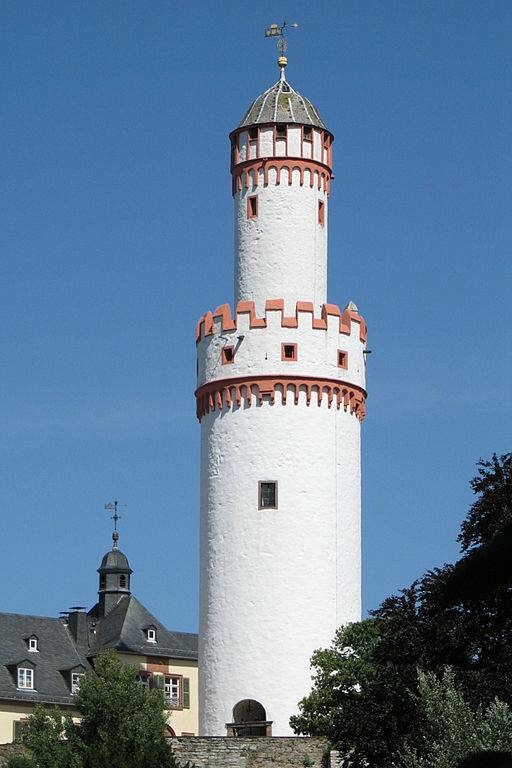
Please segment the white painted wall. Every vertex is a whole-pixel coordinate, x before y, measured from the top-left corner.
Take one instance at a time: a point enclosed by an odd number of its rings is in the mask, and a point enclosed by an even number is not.
[[[312,395],[309,407],[302,391],[297,405],[277,392],[274,405],[266,395],[262,404],[242,402],[203,415],[201,422],[201,545],[199,677],[200,734],[224,735],[235,705],[243,699],[256,699],[264,706],[275,735],[290,735],[289,719],[311,687],[310,658],[316,648],[330,646],[337,626],[360,619],[360,423],[356,416]],[[257,317],[264,317],[267,299],[285,299],[285,316],[295,316],[296,301],[311,301],[318,318],[327,295],[327,251],[328,201],[325,189],[311,184],[308,172],[301,187],[299,170],[293,171],[290,185],[285,170],[278,185],[275,170],[270,170],[267,187],[262,172],[234,196],[235,232],[235,301],[254,300]],[[311,313],[300,312],[298,328],[283,328],[280,310],[266,312],[266,328],[250,328],[248,314],[239,314],[235,331],[224,331],[217,319],[213,335],[201,338],[198,347],[198,387],[215,380],[267,375],[334,379],[365,388],[365,368],[359,323],[352,322],[350,335],[339,334],[339,319],[329,315],[327,330],[312,329]],[[301,146],[301,127],[291,126],[288,132],[288,156],[309,152],[316,160],[327,161],[319,130],[314,130],[314,145]],[[258,510],[258,481],[278,482],[278,510]],[[273,128],[260,129],[259,156],[272,157],[274,152]],[[298,343],[298,361],[281,361],[281,343]],[[241,162],[249,157],[247,130],[237,136]],[[258,218],[247,217],[247,196],[258,195]],[[235,346],[234,362],[222,365],[221,352],[225,345]],[[349,370],[338,368],[337,349],[348,352]],[[325,225],[318,223],[318,200],[324,202]],[[282,144],[274,154],[283,155]]]
[[[287,311],[293,312],[297,299],[312,301],[318,311],[326,299],[327,277],[327,247],[328,199],[325,191],[309,184],[309,173],[300,187],[300,173],[296,169],[293,173],[293,183],[289,187],[287,172],[282,172],[280,185],[275,185],[276,171],[270,171],[268,187],[263,186],[263,174],[258,185],[234,194],[235,226],[235,300],[254,300],[258,313],[263,313],[266,298],[284,298]],[[248,195],[258,195],[258,218],[247,218],[247,199]],[[318,224],[318,201],[323,201],[325,206],[325,226]]]
[[[359,460],[359,423],[353,415],[313,402],[307,407],[303,394],[298,404],[267,403],[211,413],[203,418],[201,428],[201,567],[200,648],[200,734],[217,736],[225,732],[225,723],[231,722],[233,706],[240,700],[251,697],[263,704],[276,736],[290,734],[289,717],[297,711],[297,703],[311,689],[310,658],[314,649],[330,645],[338,623],[355,619],[360,589],[360,544],[358,532],[358,486],[344,490],[345,485],[354,483],[353,464]],[[277,480],[279,510],[258,510],[258,480]],[[347,551],[347,562],[338,574],[338,554]],[[342,457],[347,453],[354,457],[346,471]],[[346,543],[341,540],[346,533],[350,538]]]
[[[268,311],[266,328],[249,328],[249,314],[238,315],[237,329],[233,331],[221,331],[220,321],[216,322],[216,331],[212,336],[203,337],[197,348],[198,358],[198,372],[197,387],[214,380],[252,375],[268,375],[311,376],[321,378],[338,379],[365,389],[365,363],[363,353],[364,345],[360,340],[360,324],[352,321],[350,335],[339,334],[339,318],[328,315],[328,330],[312,329],[311,314],[307,312],[299,312],[298,328],[282,328],[280,311]],[[281,360],[281,343],[296,343],[298,355],[297,362]],[[221,364],[223,346],[233,346],[235,350],[234,363]],[[337,366],[338,349],[348,352],[348,370],[342,369]]]

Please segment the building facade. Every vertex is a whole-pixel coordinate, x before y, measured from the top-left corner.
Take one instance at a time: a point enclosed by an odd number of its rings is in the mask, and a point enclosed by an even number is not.
[[[314,649],[330,645],[337,627],[360,619],[360,428],[365,412],[365,323],[352,301],[342,310],[327,300],[327,244],[333,136],[310,101],[295,91],[285,77],[286,58],[279,58],[280,79],[253,102],[230,138],[235,240],[234,255],[234,312],[227,303],[202,316],[197,327],[197,415],[201,425],[201,541],[199,683],[199,730],[201,735],[289,735],[289,718],[311,686],[310,658]]]
[[[161,688],[168,707],[168,735],[197,735],[198,729],[197,634],[168,631],[131,593],[132,570],[126,557],[118,548],[116,533],[111,551],[105,554],[98,570],[99,578],[98,601],[89,612],[72,610],[61,618],[42,617],[0,613],[0,745],[16,740],[24,723],[37,705],[60,708],[76,715],[75,701],[83,674],[94,666],[95,656],[109,649],[116,651],[125,663],[135,668],[138,681],[143,686]]]

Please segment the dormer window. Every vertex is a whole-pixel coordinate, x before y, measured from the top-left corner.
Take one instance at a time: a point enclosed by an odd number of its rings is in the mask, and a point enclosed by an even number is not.
[[[156,634],[156,630],[153,628],[147,628],[146,633],[147,641],[151,643],[156,643],[157,641]]]
[[[23,690],[34,690],[34,670],[30,668],[19,667],[17,677],[17,685],[18,689]]]
[[[38,652],[38,640],[36,636],[33,636],[28,639],[28,650],[31,652]]]
[[[84,673],[72,672],[71,677],[71,694],[74,695],[78,694],[80,687],[81,680],[84,676]]]

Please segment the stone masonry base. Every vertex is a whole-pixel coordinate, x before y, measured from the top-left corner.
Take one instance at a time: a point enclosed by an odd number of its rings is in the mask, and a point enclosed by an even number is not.
[[[327,742],[323,739],[299,737],[272,737],[250,738],[218,737],[175,737],[171,742],[176,759],[180,766],[187,766],[187,761],[196,768],[330,768],[329,753]]]

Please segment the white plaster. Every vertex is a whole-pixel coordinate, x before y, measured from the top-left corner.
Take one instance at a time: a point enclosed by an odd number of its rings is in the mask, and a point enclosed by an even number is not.
[[[281,184],[275,185],[276,171],[270,170],[269,183],[265,188],[262,175],[259,186],[237,192],[234,197],[235,217],[235,300],[255,300],[257,312],[262,314],[266,298],[284,298],[288,313],[294,311],[296,299],[313,301],[317,311],[326,300],[327,256],[328,198],[324,190],[309,186],[309,174],[305,174],[304,185],[300,186],[300,175],[298,171],[294,172],[292,185],[288,185],[288,175],[286,171],[281,172]],[[247,218],[247,197],[254,194],[258,195],[258,218]],[[322,227],[318,221],[318,201],[323,201],[325,206],[325,223]]]
[[[267,394],[260,405],[253,390],[252,401],[210,412],[201,419],[201,546],[199,672],[200,734],[211,736],[224,735],[235,705],[242,699],[256,699],[264,706],[275,736],[290,735],[289,719],[311,687],[310,657],[316,648],[330,646],[337,626],[360,618],[360,423],[356,416],[312,395],[309,407],[302,389],[297,402],[278,391],[273,406]],[[284,299],[284,316],[295,316],[296,301],[312,301],[317,319],[327,295],[327,257],[328,197],[315,172],[312,188],[308,171],[301,187],[299,170],[282,171],[279,185],[271,161],[267,187],[261,171],[251,177],[249,188],[235,193],[235,301],[254,300],[257,317],[264,317],[266,299]],[[224,331],[218,318],[212,335],[201,338],[198,347],[198,386],[220,379],[267,375],[332,379],[365,388],[365,365],[359,323],[351,322],[350,334],[339,334],[339,318],[329,315],[327,330],[313,329],[311,313],[300,311],[297,329],[282,327],[282,311],[267,311],[265,328],[250,328],[248,313],[236,316],[236,330]],[[258,510],[258,480],[278,482],[278,510]],[[273,127],[260,128],[259,156],[269,158],[274,154]],[[313,144],[303,143],[304,151],[325,162],[321,130],[313,129]],[[290,157],[301,155],[301,128],[288,127],[288,153]],[[281,343],[298,344],[298,361],[281,360]],[[258,194],[258,218],[247,219],[247,196]],[[234,363],[222,365],[221,351],[226,344],[235,347]],[[248,132],[239,135],[240,160],[248,156]],[[348,352],[348,370],[338,368],[338,349]],[[325,203],[325,226],[318,223],[318,200]],[[278,140],[275,152],[278,156],[285,153],[285,142]]]
[[[281,324],[282,313],[278,311],[268,311],[266,328],[249,328],[249,314],[239,315],[236,331],[221,331],[218,321],[214,335],[204,337],[198,345],[198,370],[197,387],[212,380],[251,375],[255,376],[270,375],[306,376],[339,380],[365,388],[365,364],[363,352],[364,346],[360,339],[360,324],[352,321],[350,335],[339,334],[339,318],[329,315],[327,331],[312,328],[311,313],[300,311],[298,328],[283,328]],[[281,356],[281,343],[297,343],[297,361],[282,361]],[[234,346],[234,363],[222,364],[222,350],[224,346]],[[338,349],[348,353],[348,369],[338,368]]]
[[[290,398],[286,405],[267,403],[207,414],[201,424],[201,594],[200,623],[200,732],[204,735],[221,735],[231,720],[233,707],[240,699],[253,698],[263,703],[275,735],[291,734],[288,721],[311,686],[310,657],[315,648],[329,646],[339,623],[354,618],[360,579],[358,528],[359,505],[353,503],[358,495],[358,487],[343,495],[344,486],[354,482],[353,466],[344,467],[340,446],[358,462],[359,422],[351,414],[327,408],[326,404],[305,406],[304,395],[296,406]],[[258,510],[258,480],[278,481],[278,510]],[[338,574],[338,554],[349,547],[347,566]],[[338,539],[348,532],[351,536],[348,545]]]

